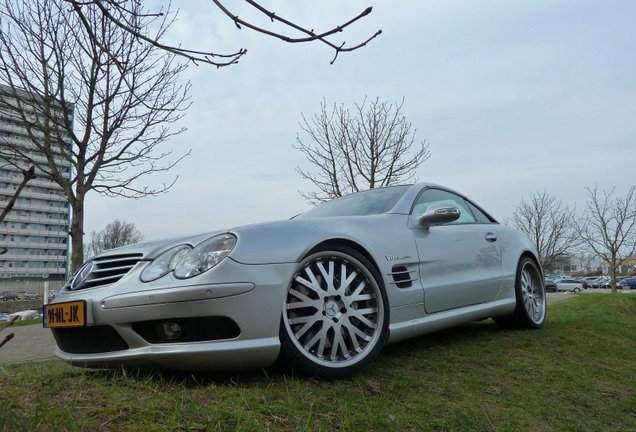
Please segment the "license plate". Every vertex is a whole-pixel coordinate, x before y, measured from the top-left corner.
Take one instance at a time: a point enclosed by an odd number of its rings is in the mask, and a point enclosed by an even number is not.
[[[53,304],[44,306],[43,321],[44,327],[52,328],[69,327],[78,327],[86,325],[86,301],[84,300],[70,302]]]

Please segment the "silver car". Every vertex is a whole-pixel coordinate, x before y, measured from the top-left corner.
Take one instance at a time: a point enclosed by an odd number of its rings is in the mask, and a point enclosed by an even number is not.
[[[576,293],[582,292],[584,289],[583,285],[580,281],[573,279],[565,278],[557,281],[556,282],[557,287],[557,291],[568,291]]]
[[[303,374],[336,379],[350,375],[369,365],[385,345],[471,321],[493,318],[500,327],[542,328],[546,314],[544,279],[534,247],[525,235],[496,221],[467,197],[438,185],[419,183],[364,191],[327,202],[289,220],[251,225],[194,236],[133,245],[105,252],[85,263],[45,309],[44,324],[51,328],[57,344],[55,355],[70,364],[87,367],[164,367],[185,370],[234,370],[267,367],[279,359]]]

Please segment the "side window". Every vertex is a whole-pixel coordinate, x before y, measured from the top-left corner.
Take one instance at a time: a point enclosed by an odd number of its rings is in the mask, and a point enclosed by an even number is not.
[[[493,220],[471,203],[467,201],[466,202],[476,219],[478,223],[493,223]]]
[[[423,214],[430,205],[435,204],[450,204],[454,205],[460,209],[460,217],[452,223],[456,224],[467,223],[473,223],[477,221],[470,210],[469,211],[468,205],[464,199],[456,195],[449,192],[437,189],[426,189],[420,196],[416,202],[413,212],[416,214]]]

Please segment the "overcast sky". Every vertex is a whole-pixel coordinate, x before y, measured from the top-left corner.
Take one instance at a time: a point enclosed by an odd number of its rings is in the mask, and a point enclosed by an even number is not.
[[[246,30],[239,30],[213,6],[212,0],[188,0],[180,11],[179,20],[168,35],[170,41],[227,54],[246,47],[248,53],[238,65],[219,69],[203,65],[190,67],[182,80],[192,82],[192,106],[179,125],[189,129],[165,145],[177,154],[192,151],[169,175],[148,178],[148,184],[163,182],[178,174],[178,181],[168,194],[135,201],[88,195],[85,233],[100,230],[115,219],[134,223],[147,240],[231,227],[256,222],[288,218],[309,208],[297,190],[312,191],[312,184],[302,179],[295,167],[309,168],[302,153],[293,148],[303,114],[311,118],[320,108],[321,101],[352,107],[366,97],[391,102],[404,100],[403,113],[416,131],[416,141],[427,140],[432,157],[418,168],[418,179],[445,185],[466,194],[500,220],[510,216],[521,199],[544,190],[582,211],[586,203],[586,186],[615,187],[620,194],[636,183],[636,1],[535,0],[523,2],[506,0],[399,0],[297,2],[261,0],[262,5],[317,32],[340,24],[372,5],[374,12],[331,40],[355,45],[382,28],[383,34],[358,51],[341,54],[332,66],[333,50],[322,44],[290,44]],[[233,7],[242,18],[253,16],[243,2]],[[282,26],[261,21],[269,30],[282,31]]]

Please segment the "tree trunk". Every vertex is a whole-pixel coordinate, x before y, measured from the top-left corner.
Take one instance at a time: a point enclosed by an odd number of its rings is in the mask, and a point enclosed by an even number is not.
[[[76,270],[80,267],[83,262],[83,238],[84,216],[84,196],[77,196],[74,203],[72,206],[72,218],[70,227],[71,245],[72,250],[71,255],[71,269],[70,274],[74,274]]]
[[[610,277],[611,275],[611,292],[613,293],[617,293],[616,280],[616,254],[612,252],[611,257],[611,267],[612,265]]]

